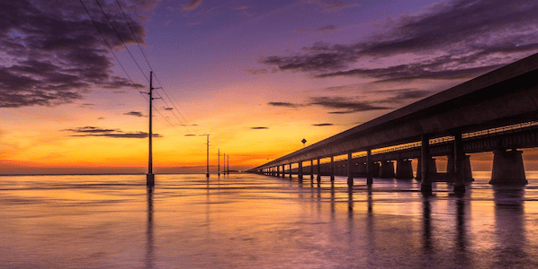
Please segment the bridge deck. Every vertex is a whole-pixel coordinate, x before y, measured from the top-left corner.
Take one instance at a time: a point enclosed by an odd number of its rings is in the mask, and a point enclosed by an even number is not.
[[[344,154],[348,152],[372,149],[419,141],[422,134],[429,134],[432,138],[450,135],[456,132],[473,132],[537,119],[538,103],[538,53],[473,79],[387,114],[333,136],[255,168],[251,170],[261,169],[296,162]]]

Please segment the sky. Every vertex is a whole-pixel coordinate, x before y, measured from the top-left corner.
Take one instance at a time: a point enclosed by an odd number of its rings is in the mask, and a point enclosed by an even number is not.
[[[210,162],[214,171],[218,152],[229,154],[231,168],[248,169],[302,148],[302,138],[311,144],[517,60],[538,52],[538,2],[517,0],[377,1],[311,0],[265,1],[149,0],[53,0],[49,1],[22,0],[0,2],[0,174],[43,173],[139,173],[147,170],[149,105],[148,98],[150,71],[155,72],[152,80],[156,98],[153,102],[154,168],[155,173],[206,171],[206,134],[210,135]]]

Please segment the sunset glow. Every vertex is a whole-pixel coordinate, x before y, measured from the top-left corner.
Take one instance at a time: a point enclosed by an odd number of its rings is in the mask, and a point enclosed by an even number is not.
[[[364,1],[312,0],[251,2],[244,0],[222,1],[149,1],[113,0],[52,1],[24,0],[0,3],[0,109],[3,115],[0,130],[0,174],[77,173],[143,173],[147,170],[148,105],[149,73],[151,69],[157,75],[154,82],[158,99],[154,100],[154,164],[156,173],[205,172],[206,157],[206,134],[210,134],[210,162],[212,171],[216,171],[218,150],[230,156],[231,169],[245,170],[302,148],[302,138],[311,144],[509,63],[538,52],[538,3],[531,1],[476,0],[472,1]],[[492,156],[477,155],[472,164],[479,168]],[[525,157],[529,167],[535,167],[535,153],[530,149]]]

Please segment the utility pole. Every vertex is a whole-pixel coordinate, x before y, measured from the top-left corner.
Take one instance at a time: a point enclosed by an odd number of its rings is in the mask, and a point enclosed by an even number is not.
[[[220,147],[218,150],[218,176],[220,176]]]
[[[204,134],[199,136],[207,136],[207,168],[206,177],[209,178],[209,138],[210,134]]]
[[[152,84],[152,71],[150,71],[150,76],[149,97],[149,147],[148,168],[147,179],[146,183],[147,187],[152,188],[154,187],[155,183],[153,171],[152,166],[152,99],[153,101],[152,93],[153,89]]]

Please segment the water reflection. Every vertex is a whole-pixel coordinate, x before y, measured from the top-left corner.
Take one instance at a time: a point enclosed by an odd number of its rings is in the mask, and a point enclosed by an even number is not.
[[[423,249],[424,253],[429,254],[433,252],[433,247],[431,237],[431,210],[430,197],[425,197],[422,204],[423,214],[422,213],[423,225]]]
[[[469,242],[467,236],[467,221],[466,212],[468,209],[469,205],[468,201],[460,197],[460,198],[455,199],[456,207],[456,230],[455,247],[456,251],[455,258],[456,263],[462,267],[469,264],[468,247]]]
[[[154,247],[153,228],[153,187],[147,187],[147,218],[146,241],[146,252],[145,267],[149,269],[153,268],[154,252],[153,245]]]
[[[526,247],[524,204],[524,187],[517,188],[511,187],[494,187],[495,215],[495,222],[496,248],[498,249],[496,257],[495,266],[513,266],[513,264],[507,264],[507,257],[516,257],[522,261],[527,258]]]

